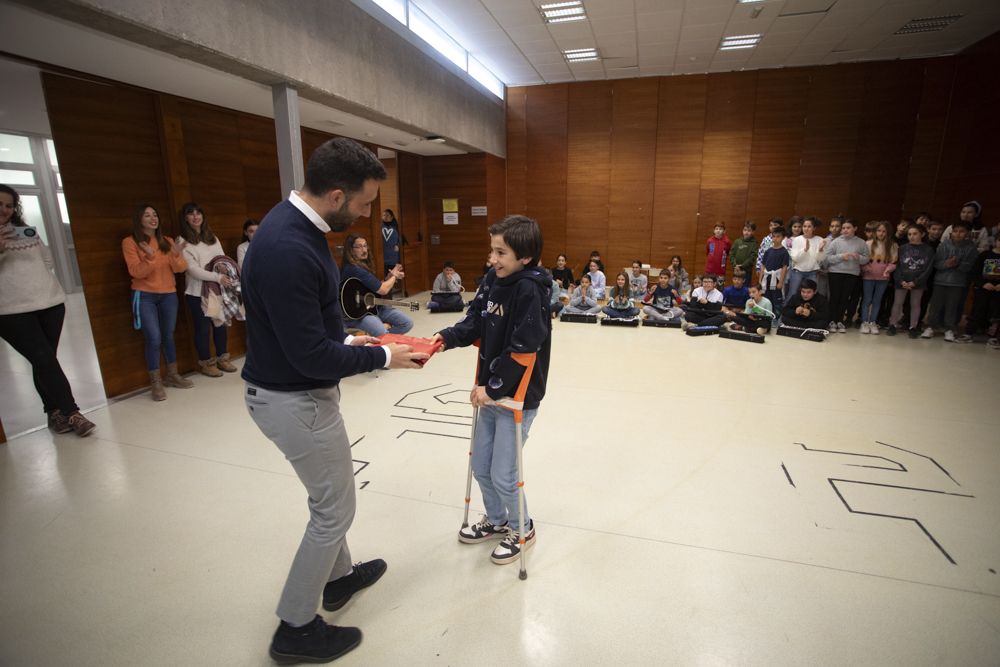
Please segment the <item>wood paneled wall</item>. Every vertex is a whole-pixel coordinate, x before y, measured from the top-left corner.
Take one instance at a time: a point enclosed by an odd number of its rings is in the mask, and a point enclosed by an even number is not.
[[[674,253],[698,273],[704,269],[704,244],[716,222],[724,221],[731,239],[739,238],[744,220],[755,220],[760,237],[770,216],[817,215],[823,220],[841,212],[861,220],[890,219],[928,209],[949,223],[965,200],[978,198],[986,211],[1000,208],[1000,114],[995,113],[1000,94],[991,80],[1000,64],[1000,36],[995,36],[957,57],[703,75],[576,83],[508,89],[507,213],[525,213],[543,224],[546,264],[565,251],[577,274],[592,249],[600,249],[611,272],[638,258],[662,267]]]

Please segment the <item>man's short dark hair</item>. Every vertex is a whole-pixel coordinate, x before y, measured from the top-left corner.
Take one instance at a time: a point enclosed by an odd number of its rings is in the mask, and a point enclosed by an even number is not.
[[[450,268],[454,269],[454,263],[451,261],[445,261],[443,264],[443,268],[446,269]]]
[[[962,228],[968,231],[971,231],[971,226],[969,222],[962,220],[958,220],[951,225],[953,230],[957,228]]]
[[[814,280],[807,278],[802,281],[800,285],[800,289],[809,289],[814,291],[817,290],[817,284]]]
[[[490,235],[502,235],[504,241],[513,251],[517,259],[532,258],[531,266],[537,265],[540,261],[543,243],[540,227],[535,220],[521,215],[511,215],[487,228]]]
[[[384,167],[372,152],[351,139],[343,138],[335,138],[324,143],[313,152],[306,167],[305,188],[311,195],[320,196],[337,189],[349,194],[360,191],[368,179],[383,180],[388,176]]]

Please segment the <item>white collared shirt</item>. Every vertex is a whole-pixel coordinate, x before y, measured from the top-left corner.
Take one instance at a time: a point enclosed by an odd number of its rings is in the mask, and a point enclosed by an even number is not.
[[[325,221],[311,206],[302,199],[297,191],[292,190],[288,197],[288,202],[305,215],[320,231],[326,234],[332,231],[330,227]],[[380,347],[382,347],[386,355],[386,360],[384,368],[389,368],[392,354],[387,344]],[[349,345],[354,338],[352,335],[347,335],[343,344]]]

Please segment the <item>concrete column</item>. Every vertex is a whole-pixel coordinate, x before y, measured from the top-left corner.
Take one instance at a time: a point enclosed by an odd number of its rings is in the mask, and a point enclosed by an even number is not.
[[[281,196],[286,197],[291,190],[301,188],[304,182],[304,168],[302,152],[298,97],[297,91],[287,83],[272,85],[272,94],[278,155]]]

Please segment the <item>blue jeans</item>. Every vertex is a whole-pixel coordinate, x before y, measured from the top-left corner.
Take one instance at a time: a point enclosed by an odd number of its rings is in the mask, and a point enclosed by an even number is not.
[[[496,406],[482,406],[479,410],[472,461],[473,473],[480,487],[487,516],[491,523],[499,526],[508,523],[513,530],[519,530],[520,518],[518,505],[517,468],[517,449],[513,411]],[[526,442],[531,424],[537,413],[537,409],[523,411],[522,438]],[[525,499],[525,527],[530,525],[527,504]]]
[[[801,283],[806,279],[811,279],[816,282],[818,271],[811,271],[803,272],[796,269],[791,269],[788,273],[786,284],[785,296],[790,299],[794,295],[798,294],[800,289]]]
[[[158,370],[160,366],[160,354],[161,346],[167,363],[176,363],[176,352],[174,335],[178,306],[177,293],[151,293],[139,291],[139,305],[140,327],[145,339],[144,354],[148,370]]]
[[[888,285],[889,281],[885,280],[880,281],[876,280],[863,280],[863,297],[861,313],[861,321],[869,323],[875,322],[880,312],[883,297]]]
[[[370,336],[379,337],[387,333],[384,324],[389,324],[391,328],[390,332],[396,334],[405,334],[413,328],[413,321],[403,311],[387,306],[377,306],[378,316],[369,314],[359,320],[345,319],[344,323],[345,327],[362,329]]]
[[[209,332],[211,328],[217,357],[227,353],[227,342],[228,332],[226,326],[215,326],[213,320],[204,314],[201,297],[190,295],[184,295],[191,313],[194,330],[194,340],[199,360],[203,361],[210,360],[211,356],[209,345]]]

